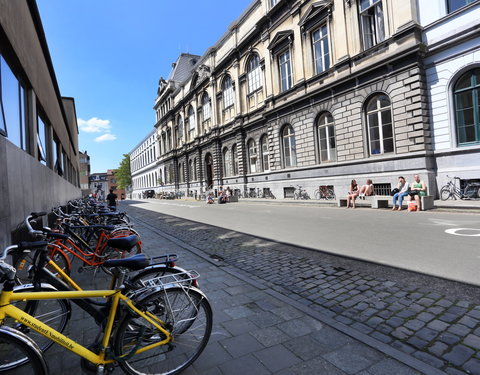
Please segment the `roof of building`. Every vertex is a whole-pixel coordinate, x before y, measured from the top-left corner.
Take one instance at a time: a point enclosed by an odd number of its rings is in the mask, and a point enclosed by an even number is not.
[[[176,62],[172,64],[172,69],[166,81],[182,82],[188,78],[191,74],[193,68],[197,63],[201,56],[187,53],[181,53]]]

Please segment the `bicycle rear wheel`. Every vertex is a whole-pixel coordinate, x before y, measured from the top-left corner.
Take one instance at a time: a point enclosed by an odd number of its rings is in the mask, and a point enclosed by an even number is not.
[[[209,303],[204,294],[196,288],[173,287],[159,290],[138,303],[142,308],[147,310],[165,322],[165,327],[173,336],[172,341],[167,344],[159,346],[127,359],[118,362],[124,371],[130,374],[175,374],[179,373],[192,364],[199,356],[207,344],[212,330],[212,311]],[[142,318],[127,313],[122,320],[115,334],[115,353],[117,357],[127,355],[133,350],[137,350],[143,347],[164,339],[164,335]]]
[[[442,187],[442,188],[440,192],[440,196],[441,200],[448,200],[452,195],[451,189],[447,186]]]

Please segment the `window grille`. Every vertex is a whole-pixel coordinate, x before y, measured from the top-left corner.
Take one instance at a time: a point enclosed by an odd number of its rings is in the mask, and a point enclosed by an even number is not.
[[[374,189],[375,195],[385,196],[389,196],[392,189],[391,188],[391,184],[389,183],[381,183],[377,184],[374,184]]]

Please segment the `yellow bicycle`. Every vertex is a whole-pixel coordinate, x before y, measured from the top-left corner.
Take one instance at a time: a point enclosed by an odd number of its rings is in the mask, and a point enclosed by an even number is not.
[[[149,280],[148,285],[124,294],[123,277],[116,278],[116,288],[112,290],[40,291],[31,292],[27,291],[14,292],[15,268],[5,262],[8,253],[13,251],[37,249],[44,254],[47,252],[47,242],[39,241],[7,247],[0,257],[0,276],[4,286],[0,296],[0,370],[12,369],[24,364],[31,367],[35,374],[48,374],[47,366],[40,348],[29,336],[8,324],[10,319],[28,330],[33,331],[47,339],[62,346],[83,358],[83,365],[102,373],[118,365],[128,374],[176,374],[182,371],[196,360],[207,344],[212,330],[212,311],[207,298],[203,292],[180,279],[178,283],[173,282],[169,274],[167,282],[162,282],[162,277]],[[105,316],[101,321],[102,333],[94,343],[86,347],[68,337],[43,321],[24,311],[15,305],[16,301],[73,300],[87,301],[96,298],[106,299],[107,304],[97,311]],[[109,260],[106,266],[136,269],[145,263],[140,257],[134,259]]]

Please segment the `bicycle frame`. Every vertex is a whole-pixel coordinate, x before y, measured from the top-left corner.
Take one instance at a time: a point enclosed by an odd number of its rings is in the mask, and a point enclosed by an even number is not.
[[[95,250],[91,253],[85,252],[76,245],[71,239],[63,240],[54,240],[53,244],[61,248],[64,252],[72,254],[83,262],[90,266],[97,266],[103,263],[103,259],[101,258],[97,261],[98,256],[106,245],[108,238],[102,231],[100,237],[97,243]],[[67,242],[67,243],[73,247],[73,250],[64,243],[63,241]],[[87,258],[92,258],[90,260]]]
[[[162,327],[163,322],[154,315],[148,312],[144,312],[135,307],[132,301],[118,290],[97,290],[93,291],[72,291],[50,292],[34,292],[16,293],[12,291],[3,291],[0,296],[0,326],[7,316],[30,328],[48,339],[53,341],[70,351],[91,362],[98,365],[113,363],[115,361],[111,359],[106,359],[106,351],[108,347],[113,329],[114,322],[120,301],[124,302],[131,310],[151,324],[165,335],[165,339],[138,349],[136,350],[134,355],[139,354],[164,344],[170,342],[172,338],[170,333]],[[28,314],[15,306],[10,304],[11,301],[18,301],[60,299],[81,299],[84,298],[98,298],[111,299],[112,303],[108,314],[108,318],[102,338],[100,354],[96,354],[78,343]]]

